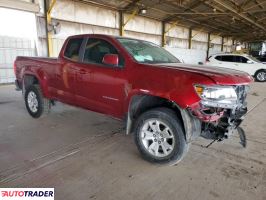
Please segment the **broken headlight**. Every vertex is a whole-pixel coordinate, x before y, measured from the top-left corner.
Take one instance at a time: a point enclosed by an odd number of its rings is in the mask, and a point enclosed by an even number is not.
[[[237,106],[238,98],[235,90],[234,87],[230,86],[209,86],[199,85],[195,85],[195,90],[198,95],[202,100],[201,101],[202,105],[210,107],[226,108],[230,108],[231,109]]]

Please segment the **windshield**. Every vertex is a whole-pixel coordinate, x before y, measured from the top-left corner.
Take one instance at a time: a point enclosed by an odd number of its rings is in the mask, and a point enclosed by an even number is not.
[[[260,63],[262,61],[260,61],[256,58],[252,56],[248,55],[250,56],[247,57],[253,61]]]
[[[125,38],[118,38],[118,41],[125,47],[129,54],[131,54],[136,61],[140,63],[180,63],[180,61],[166,50],[153,43],[145,41],[137,40]]]

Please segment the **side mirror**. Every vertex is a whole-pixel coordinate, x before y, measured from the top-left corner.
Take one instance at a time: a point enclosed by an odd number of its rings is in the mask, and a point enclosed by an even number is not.
[[[247,60],[248,65],[249,64],[253,64],[254,62],[250,60]]]
[[[107,54],[103,57],[103,61],[101,61],[105,64],[114,66],[118,66],[119,62],[119,58],[117,54]]]

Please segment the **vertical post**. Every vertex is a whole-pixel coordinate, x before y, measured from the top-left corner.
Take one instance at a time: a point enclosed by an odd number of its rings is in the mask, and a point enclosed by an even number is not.
[[[56,2],[56,0],[51,0],[51,3],[49,5],[48,11],[46,11],[47,28],[48,29],[48,26],[51,24],[52,20],[51,16],[51,12]],[[47,31],[48,33],[47,37],[48,39],[48,50],[49,56],[50,58],[53,54],[53,49],[52,38],[52,34],[49,30]]]
[[[211,33],[208,33],[207,46],[207,58],[205,59],[208,59],[209,55],[210,41]]]
[[[222,36],[221,48],[221,52],[223,52],[224,48],[224,37]]]
[[[120,36],[124,36],[124,14],[122,10],[120,10],[119,13],[119,34]]]
[[[192,30],[190,27],[189,32],[189,38],[188,39],[189,45],[188,46],[190,50],[192,47]]]
[[[165,47],[166,43],[166,33],[165,28],[166,24],[163,20],[162,23],[162,40],[161,38],[162,44],[161,43],[162,47]]]
[[[46,39],[46,45],[47,49],[46,47],[47,56],[49,56],[49,49],[48,34],[48,27],[47,16],[47,12],[48,8],[47,10],[48,6],[46,5],[49,5],[47,1],[49,0],[43,0],[44,2],[44,7],[45,21],[45,25]]]
[[[124,36],[125,31],[125,27],[129,21],[133,19],[137,14],[139,10],[137,7],[128,18],[129,19],[124,20],[124,16],[122,10],[120,13],[120,35],[123,36]]]

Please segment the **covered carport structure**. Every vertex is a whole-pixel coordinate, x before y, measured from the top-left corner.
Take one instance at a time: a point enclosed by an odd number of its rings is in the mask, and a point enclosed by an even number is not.
[[[253,83],[248,98],[249,111],[242,125],[247,134],[247,148],[243,149],[239,144],[239,137],[233,137],[232,140],[215,143],[207,149],[208,142],[200,138],[191,145],[187,157],[176,166],[165,166],[161,167],[148,163],[141,159],[131,137],[125,135],[125,131],[121,122],[96,113],[90,112],[62,104],[58,102],[48,117],[35,120],[28,116],[20,92],[14,91],[14,85],[0,85],[0,188],[45,188],[55,188],[55,199],[70,200],[107,199],[115,200],[124,199],[171,199],[238,200],[265,200],[266,196],[266,139],[265,134],[266,92],[264,83]],[[162,46],[186,62],[194,64],[204,61],[209,54],[220,52],[234,52],[237,45],[248,48],[249,42],[266,40],[266,0],[260,0],[79,0],[0,0],[0,17],[5,8],[10,13],[0,19],[0,83],[14,82],[13,61],[17,55],[34,56],[57,56],[64,41],[69,35],[88,33],[98,33],[137,38],[147,40]],[[8,35],[8,31],[17,34]]]

